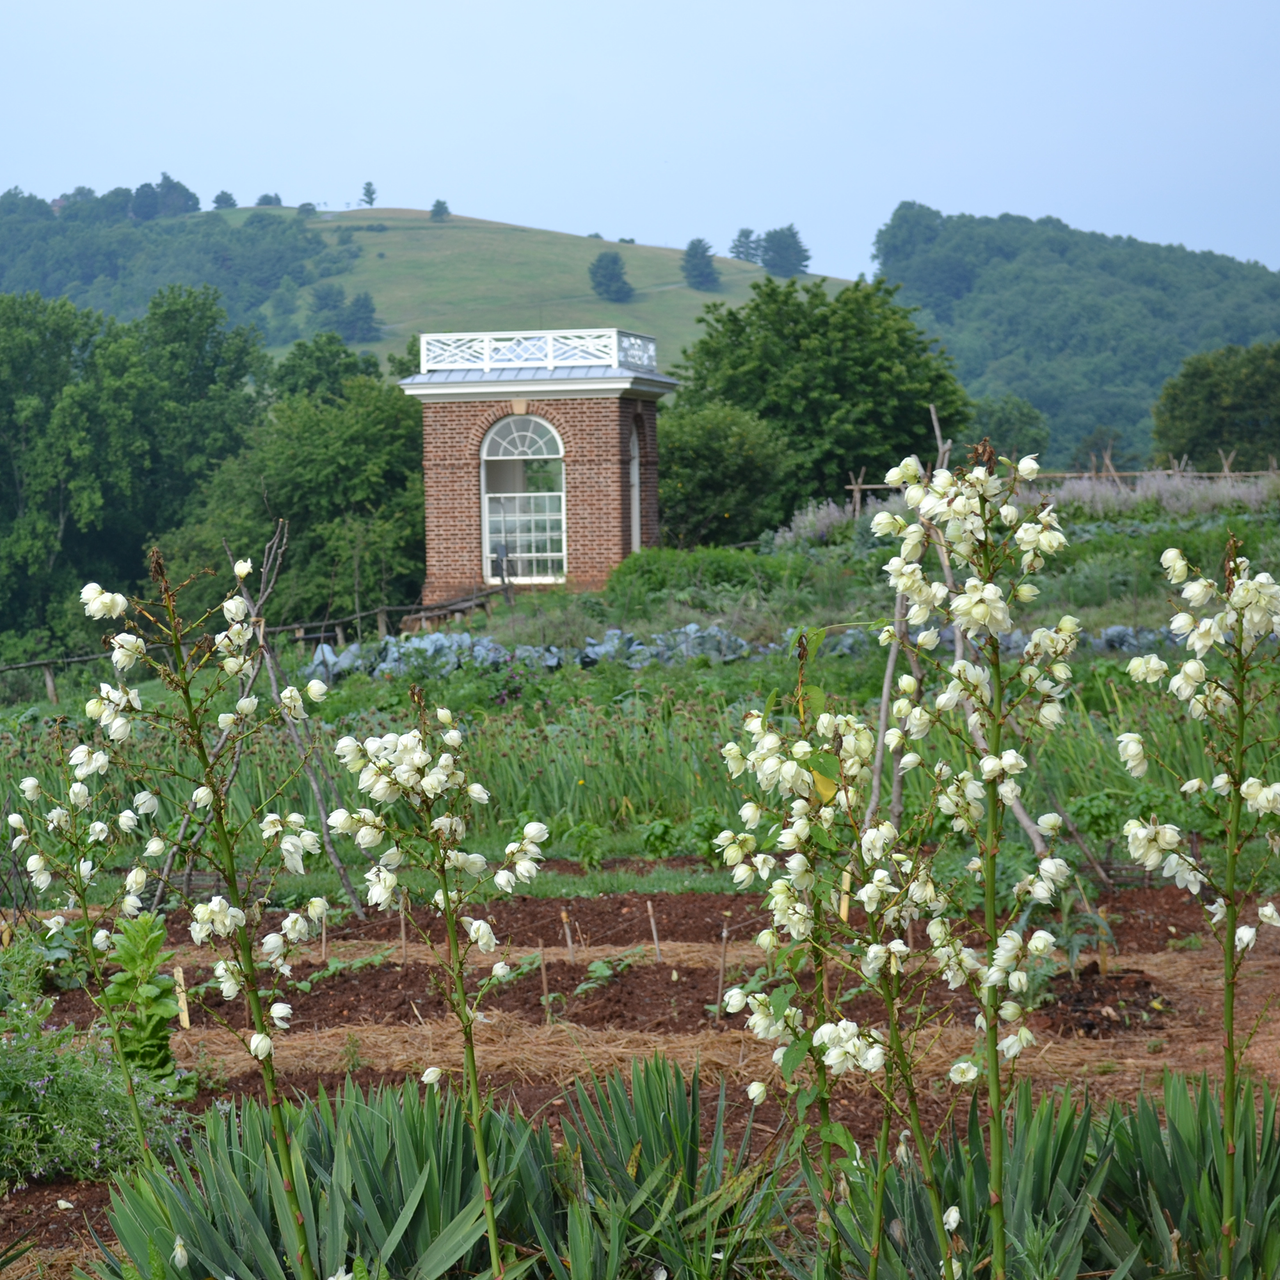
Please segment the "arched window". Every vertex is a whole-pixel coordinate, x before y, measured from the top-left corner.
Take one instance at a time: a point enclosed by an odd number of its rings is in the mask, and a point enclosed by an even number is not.
[[[531,416],[519,415],[501,419],[487,433],[481,447],[483,532],[486,573],[489,581],[557,582],[565,576],[563,445],[558,435],[548,423]]]

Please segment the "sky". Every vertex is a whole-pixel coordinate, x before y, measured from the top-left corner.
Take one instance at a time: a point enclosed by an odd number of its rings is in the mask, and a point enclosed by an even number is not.
[[[572,0],[339,4],[331,0],[224,0],[215,6],[129,0],[111,4],[6,6],[7,56],[1,87],[0,183],[52,198],[77,186],[134,187],[167,171],[209,203],[223,187],[248,204],[264,191],[343,210],[373,181],[380,206],[425,207],[442,197],[456,214],[675,247],[702,235],[722,254],[738,229],[795,224],[812,253],[811,270],[844,278],[873,271],[872,240],[901,200],[919,201],[947,213],[1053,215],[1078,228],[1218,251],[1280,269],[1280,133],[1272,63],[1280,32],[1280,6],[1262,1],[1057,3],[674,0],[600,4]]]

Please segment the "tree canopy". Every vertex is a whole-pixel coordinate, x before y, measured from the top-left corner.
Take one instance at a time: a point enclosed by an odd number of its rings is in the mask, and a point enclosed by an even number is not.
[[[132,585],[144,574],[143,544],[149,533],[179,518],[192,494],[223,458],[238,450],[262,410],[267,362],[255,333],[243,328],[228,329],[214,291],[173,288],[157,293],[144,317],[128,324],[114,321],[62,299],[47,300],[36,294],[0,295],[0,612],[4,619],[0,650],[25,657],[32,646],[47,651],[82,645],[84,618],[72,605],[81,585],[89,578]]]
[[[1280,341],[1243,347],[1234,345],[1186,358],[1177,374],[1166,383],[1153,409],[1156,448],[1178,462],[1186,455],[1197,469],[1218,470],[1224,456],[1236,455],[1231,467],[1237,470],[1266,469],[1280,454]]]
[[[902,301],[920,306],[920,322],[944,342],[966,387],[976,396],[1016,394],[1046,415],[1052,432],[1045,460],[1054,466],[1069,462],[1082,439],[1101,427],[1112,431],[1125,450],[1146,458],[1152,447],[1151,407],[1163,385],[1187,356],[1232,344],[1239,346],[1280,340],[1280,276],[1258,263],[1241,262],[1226,256],[1076,230],[1056,218],[946,216],[923,205],[905,201],[875,238],[876,257],[887,280],[902,284]]]
[[[897,463],[904,454],[931,449],[933,436],[928,405],[935,404],[945,431],[958,438],[972,417],[969,399],[955,378],[949,356],[938,350],[884,281],[855,283],[830,296],[823,283],[767,280],[753,283],[751,301],[735,309],[713,302],[704,313],[705,335],[686,351],[675,371],[682,383],[678,404],[696,410],[720,401],[754,413],[778,433],[792,465],[774,484],[781,498],[784,518],[809,498],[843,498],[850,470],[865,465],[873,472]]]
[[[331,382],[285,395],[251,430],[241,451],[225,459],[191,501],[189,517],[159,540],[172,569],[182,573],[226,565],[223,537],[241,554],[265,543],[279,518],[289,521],[289,549],[271,606],[272,622],[348,614],[356,609],[412,600],[421,586],[423,509],[421,414],[418,403],[376,376],[350,352],[341,363],[352,372],[342,379],[336,396]],[[311,344],[298,344],[282,366],[291,361],[293,371],[318,368],[335,348],[332,335],[321,335]],[[218,588],[211,582],[205,592],[212,604]]]
[[[623,303],[630,301],[634,293],[634,287],[626,280],[624,259],[618,251],[603,251],[593,260],[588,269],[589,278],[594,292],[600,297],[608,301]]]
[[[681,270],[685,280],[689,287],[697,290],[714,291],[720,284],[720,274],[714,263],[710,245],[704,238],[695,238],[689,242],[682,257]]]
[[[663,542],[674,546],[729,545],[746,542],[783,522],[783,487],[779,482],[794,463],[780,435],[753,412],[720,401],[698,408],[678,407],[661,411],[657,422],[660,460],[659,495]]]
[[[219,212],[194,213],[200,202],[184,185],[164,174],[158,184],[144,184],[134,192],[122,187],[99,196],[83,186],[51,203],[14,188],[0,195],[0,293],[38,292],[45,297],[61,297],[125,320],[143,316],[155,292],[172,284],[215,286],[231,322],[255,324],[270,343],[286,343],[303,335],[295,317],[298,291],[348,271],[362,251],[357,243],[333,244],[307,226],[307,220],[261,209],[232,220]],[[234,199],[225,191],[214,201],[221,208],[234,208]],[[369,323],[355,341],[371,341]]]

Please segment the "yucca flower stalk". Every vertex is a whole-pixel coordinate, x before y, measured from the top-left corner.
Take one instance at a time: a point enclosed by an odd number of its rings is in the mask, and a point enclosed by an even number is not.
[[[368,906],[386,911],[400,909],[412,920],[406,890],[400,879],[407,869],[421,871],[435,888],[428,902],[444,931],[443,949],[414,920],[414,926],[434,954],[436,985],[461,1028],[464,1048],[463,1085],[481,1185],[493,1277],[505,1275],[494,1201],[494,1188],[482,1125],[483,1110],[474,1040],[474,1024],[483,995],[510,974],[506,963],[498,959],[473,996],[467,993],[466,980],[473,952],[487,957],[498,949],[494,931],[478,910],[496,891],[508,894],[536,877],[549,831],[542,822],[527,823],[497,865],[463,848],[476,806],[489,804],[489,791],[465,771],[464,737],[449,708],[430,710],[416,685],[410,691],[419,718],[415,727],[363,740],[344,736],[333,751],[349,772],[358,775],[358,787],[378,808],[335,809],[327,821],[334,832],[349,836],[368,854],[386,847],[365,877]],[[444,1073],[433,1065],[424,1072],[423,1083],[434,1087]]]
[[[1070,868],[1050,851],[1062,819],[1049,813],[1033,824],[1019,801],[1026,746],[1059,726],[1079,624],[1072,617],[1036,632],[1018,655],[1004,653],[1000,639],[1013,629],[1012,610],[1038,594],[1030,579],[1065,542],[1050,506],[1038,504],[1025,519],[1014,501],[1019,485],[1037,475],[1035,459],[999,460],[983,445],[966,469],[925,471],[914,457],[887,473],[921,517],[915,524],[885,512],[875,518],[876,534],[901,538],[901,552],[885,566],[900,603],[894,622],[882,628],[881,643],[906,654],[915,673],[899,676],[894,702],[881,708],[880,735],[854,717],[817,713],[822,694],[804,687],[803,659],[822,633],[802,637],[800,682],[794,702],[800,737],[788,741],[771,725],[772,704],[745,717],[750,750],[731,742],[722,751],[732,776],[752,773],[766,803],[748,802],[741,813],[746,831],[725,831],[717,841],[740,886],[773,876],[782,850],[786,869],[768,885],[775,925],[757,939],[763,950],[805,954],[820,975],[829,965],[852,969],[885,1001],[887,1033],[843,1020],[820,982],[801,998],[794,978],[765,997],[730,992],[730,1007],[752,1006],[751,1028],[758,1036],[782,1042],[775,1057],[787,1078],[808,1058],[814,1082],[796,1095],[801,1109],[816,1104],[828,1134],[829,1074],[856,1069],[872,1075],[891,1066],[894,1082],[883,1089],[889,1106],[900,1088],[930,1194],[940,1254],[950,1276],[956,1212],[942,1206],[931,1167],[932,1140],[921,1131],[915,1094],[916,1040],[924,1022],[903,1015],[922,996],[929,977],[925,959],[951,986],[970,985],[981,1007],[976,1052],[952,1066],[952,1082],[965,1085],[985,1076],[989,1100],[993,1276],[1005,1275],[1003,1063],[1012,1064],[1033,1039],[1016,996],[1028,987],[1027,961],[1054,949],[1053,935],[1038,929],[1025,941],[996,911],[997,870],[1010,811],[1042,857],[1015,896],[1048,905]],[[959,913],[957,886],[937,884],[927,843],[940,818],[949,819],[950,839],[973,852],[966,871],[982,888],[986,954],[969,949],[947,918]],[[927,768],[930,781],[913,789],[917,810],[899,826],[878,814],[880,768],[890,756],[896,776]],[[949,757],[965,766],[923,759],[931,732],[950,735]],[[912,921],[926,917],[930,950],[914,955],[908,937]],[[937,616],[953,626],[954,654],[942,657]],[[926,571],[931,547],[943,568],[936,579]],[[872,1267],[882,1240],[872,1243]],[[886,675],[886,699],[895,687]]]
[[[291,950],[308,938],[328,909],[323,899],[313,899],[305,914],[290,913],[276,932],[254,939],[276,877],[304,872],[303,856],[319,850],[319,840],[300,813],[281,818],[269,810],[282,791],[260,798],[250,819],[237,822],[226,803],[246,743],[274,719],[306,717],[302,694],[291,686],[281,691],[279,705],[262,709],[251,689],[261,667],[260,620],[251,618],[240,587],[253,571],[250,560],[235,562],[234,583],[220,606],[188,622],[178,612],[182,587],[170,584],[159,551],[151,553],[156,599],[131,601],[90,582],[80,593],[87,617],[122,621],[108,641],[119,683],[106,685],[85,706],[85,718],[96,723],[101,746],[81,742],[67,758],[76,776],[65,805],[58,805],[18,833],[30,840],[41,825],[57,847],[32,853],[27,866],[39,890],[58,877],[83,899],[89,876],[70,856],[83,840],[102,841],[113,824],[117,841],[139,845],[139,862],[128,874],[118,910],[126,916],[138,915],[147,878],[146,859],[172,865],[176,853],[207,867],[225,884],[224,893],[191,905],[191,940],[215,950],[214,971],[224,1002],[243,996],[251,1027],[244,1031],[231,1027],[262,1075],[288,1211],[282,1229],[294,1239],[293,1263],[300,1280],[318,1280],[294,1180],[302,1166],[294,1161],[277,1088],[273,1056],[276,1037],[288,1027],[292,1010],[285,997]],[[86,781],[114,769],[122,772],[138,789],[131,807],[109,821],[84,822],[75,814],[93,803]],[[136,668],[160,679],[172,697],[150,708],[126,682]],[[20,784],[30,805],[53,798],[37,778]],[[106,951],[112,940],[108,929],[98,929],[91,950]],[[316,680],[307,695],[318,702],[328,691]],[[248,900],[250,885],[261,895]],[[177,825],[177,841],[166,833]],[[297,767],[281,787],[296,779]]]
[[[1191,655],[1171,677],[1169,665],[1156,654],[1133,658],[1127,672],[1138,684],[1159,685],[1168,675],[1167,694],[1205,727],[1205,752],[1217,771],[1212,778],[1187,777],[1137,732],[1122,732],[1116,740],[1120,758],[1134,779],[1145,778],[1152,761],[1225,832],[1223,858],[1216,869],[1192,854],[1179,827],[1151,814],[1131,818],[1123,828],[1131,858],[1151,872],[1158,870],[1197,898],[1206,886],[1215,899],[1204,910],[1221,948],[1223,973],[1223,1121],[1228,1156],[1223,1164],[1220,1275],[1230,1278],[1237,1239],[1235,1165],[1237,1083],[1244,1046],[1240,1044],[1235,1023],[1235,999],[1240,973],[1262,925],[1280,928],[1280,912],[1270,901],[1256,907],[1256,924],[1249,922],[1252,902],[1280,847],[1280,781],[1275,781],[1280,742],[1268,732],[1280,687],[1277,639],[1280,634],[1280,587],[1270,573],[1256,570],[1232,536],[1225,550],[1222,586],[1189,563],[1178,548],[1167,548],[1160,560],[1170,583],[1179,587],[1187,607],[1173,615],[1169,626]],[[1247,843],[1264,836],[1270,856],[1261,858],[1249,878],[1242,877],[1241,858]]]

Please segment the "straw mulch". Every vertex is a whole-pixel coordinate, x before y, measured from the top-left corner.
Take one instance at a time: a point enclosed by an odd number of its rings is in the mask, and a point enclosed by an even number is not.
[[[1220,1025],[1221,975],[1210,954],[1167,953],[1125,957],[1157,979],[1185,1015],[1156,1035],[1138,1028],[1103,1039],[1044,1038],[1024,1053],[1017,1070],[1040,1086],[1087,1085],[1094,1096],[1132,1099],[1142,1087],[1153,1088],[1164,1070],[1216,1074],[1220,1059],[1220,1038],[1205,1025]],[[773,1044],[758,1042],[750,1033],[729,1028],[682,1034],[617,1031],[560,1022],[550,1026],[533,1024],[511,1013],[493,1012],[476,1026],[477,1055],[482,1073],[492,1076],[562,1084],[585,1072],[628,1067],[632,1061],[660,1051],[687,1070],[699,1064],[705,1077],[724,1076],[737,1083],[774,1077]],[[355,1056],[385,1073],[417,1073],[430,1064],[457,1072],[462,1064],[462,1034],[449,1019],[394,1024],[366,1022],[278,1035],[275,1040],[276,1066],[284,1073],[326,1073],[347,1070]],[[180,1065],[191,1066],[200,1057],[234,1077],[252,1068],[244,1050],[228,1030],[195,1030],[175,1033],[171,1042]],[[968,1026],[952,1025],[931,1029],[919,1039],[921,1085],[944,1081],[953,1062],[974,1048],[974,1031]],[[1242,1038],[1264,1010],[1268,995],[1280,988],[1280,957],[1259,956],[1246,967],[1240,998]],[[1254,1075],[1280,1085],[1280,1025],[1263,1018],[1245,1058]],[[664,946],[662,960],[691,967],[696,944],[671,944],[686,949],[679,959]],[[860,1073],[849,1073],[841,1088],[858,1094],[870,1087]],[[700,949],[718,962],[718,947]]]
[[[662,942],[660,962],[652,945],[573,947],[573,962],[584,965],[596,960],[610,960],[623,953],[639,953],[635,963],[670,965],[677,968],[716,969],[720,963],[721,943]],[[385,953],[388,963],[434,964],[436,954],[425,943],[410,941],[403,949],[398,942],[355,941],[330,944],[328,956],[348,961]],[[474,950],[469,955],[470,967],[487,970],[498,958],[514,965],[529,955],[537,956],[537,948],[511,946],[486,955]],[[763,960],[762,954],[753,943],[734,943],[725,950],[726,967],[757,967]],[[184,966],[209,966],[214,958],[210,949],[185,945],[176,949],[175,962]],[[296,965],[322,963],[319,943],[312,943],[291,949],[290,960]],[[570,960],[569,950],[564,945],[542,949],[547,963]]]

